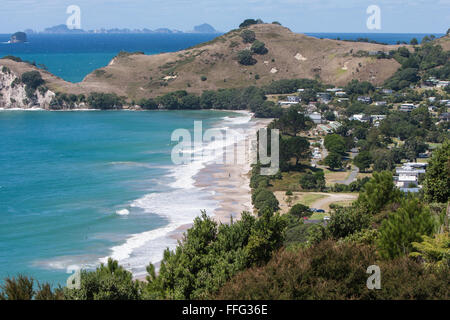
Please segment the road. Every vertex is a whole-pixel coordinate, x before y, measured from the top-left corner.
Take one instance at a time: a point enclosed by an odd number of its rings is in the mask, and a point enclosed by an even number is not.
[[[351,172],[347,178],[347,179],[341,181],[337,181],[338,184],[342,184],[349,185],[353,182],[356,181],[358,173],[359,173],[359,168],[355,167],[354,167]]]
[[[329,208],[330,204],[343,201],[353,201],[357,199],[358,195],[358,194],[336,193],[319,193],[327,196],[318,200],[311,204],[310,208],[322,209],[329,212]]]

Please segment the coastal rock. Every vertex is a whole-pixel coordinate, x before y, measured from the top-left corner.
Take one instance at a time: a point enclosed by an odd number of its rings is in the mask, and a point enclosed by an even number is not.
[[[49,90],[36,90],[31,98],[27,96],[25,83],[24,85],[18,76],[7,67],[0,65],[0,108],[5,109],[12,109],[16,108],[25,109],[39,108],[46,109],[50,109],[50,103],[55,95],[56,94]]]

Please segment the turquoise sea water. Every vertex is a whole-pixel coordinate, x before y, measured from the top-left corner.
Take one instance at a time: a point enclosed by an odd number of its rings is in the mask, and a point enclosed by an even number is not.
[[[204,111],[96,112],[0,111],[0,278],[23,273],[45,282],[63,283],[67,277],[66,268],[72,265],[91,267],[99,263],[99,259],[111,255],[138,274],[149,261],[157,262],[167,245],[175,245],[175,240],[168,239],[167,234],[182,224],[191,222],[201,209],[213,210],[217,205],[207,197],[207,192],[194,188],[190,181],[201,167],[201,163],[185,167],[177,167],[172,164],[170,156],[172,148],[176,142],[171,142],[171,132],[177,128],[193,129],[193,120],[203,120],[204,128],[220,125],[226,116],[242,118],[240,114],[215,111]]]

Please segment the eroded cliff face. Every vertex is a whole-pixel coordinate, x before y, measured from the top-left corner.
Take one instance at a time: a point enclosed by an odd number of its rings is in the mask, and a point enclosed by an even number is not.
[[[24,109],[38,108],[49,109],[53,98],[55,97],[55,93],[42,87],[35,90],[33,94],[27,95],[26,86],[15,73],[5,66],[0,65],[0,108],[7,109],[19,108]]]

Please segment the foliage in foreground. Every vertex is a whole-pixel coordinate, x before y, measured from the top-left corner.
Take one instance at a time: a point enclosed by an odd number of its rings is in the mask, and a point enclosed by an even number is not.
[[[147,278],[148,284],[143,287],[143,299],[199,299],[204,298],[220,289],[223,284],[239,271],[254,265],[263,264],[271,258],[273,252],[281,247],[285,222],[280,216],[267,211],[258,219],[249,214],[244,212],[240,221],[230,224],[218,224],[204,213],[194,221],[194,225],[186,234],[183,240],[174,251],[166,250],[157,276],[154,266],[149,264],[148,270],[149,274]]]
[[[450,280],[450,271],[449,267],[432,271],[427,269],[420,263],[404,257],[393,260],[378,260],[375,248],[371,246],[355,245],[351,243],[339,244],[333,241],[324,241],[315,246],[296,250],[281,250],[266,266],[249,269],[235,277],[222,288],[219,294],[213,297],[220,299],[233,299],[270,300],[284,299],[288,300],[299,299],[450,299],[448,284]],[[381,270],[381,290],[369,290],[365,284],[369,276],[366,272],[367,268],[372,265],[378,265]]]
[[[0,300],[33,300],[31,299],[40,300],[63,300],[64,296],[63,289],[59,288],[52,290],[51,286],[47,283],[42,284],[38,283],[36,288],[34,279],[21,275],[19,275],[15,278],[7,278],[4,280],[4,284],[0,286]]]

